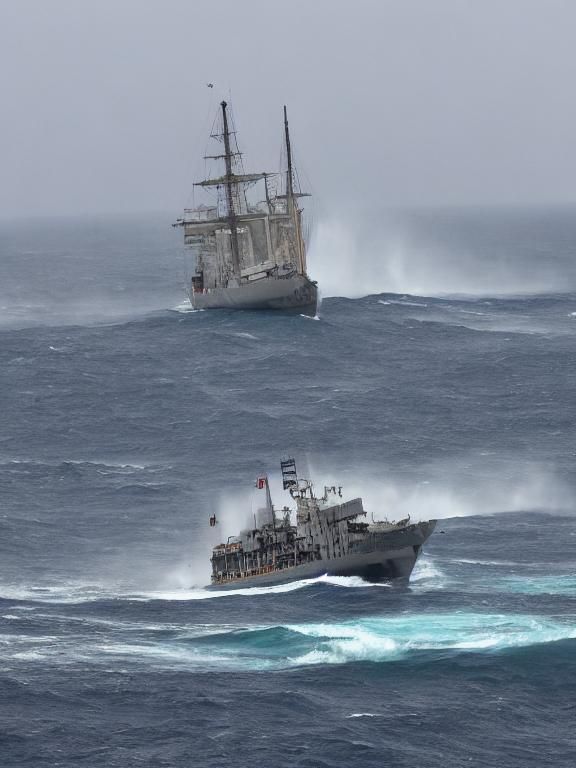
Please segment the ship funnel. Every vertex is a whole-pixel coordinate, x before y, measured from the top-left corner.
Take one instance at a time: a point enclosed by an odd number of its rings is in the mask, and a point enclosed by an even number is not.
[[[255,486],[259,490],[264,490],[266,495],[265,505],[257,508],[255,519],[256,528],[260,528],[266,525],[275,525],[274,514],[268,480],[268,476],[262,476],[257,478]]]

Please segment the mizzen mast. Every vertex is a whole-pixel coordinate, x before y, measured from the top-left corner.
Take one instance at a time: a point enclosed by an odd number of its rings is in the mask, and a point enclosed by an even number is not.
[[[305,251],[301,228],[301,212],[295,202],[296,197],[303,196],[294,194],[294,183],[292,157],[286,104],[283,108],[284,114],[284,121],[285,139],[287,159],[286,184],[286,211],[293,221],[296,238],[296,248],[298,260],[298,266],[300,274],[306,274],[306,268]]]
[[[288,207],[288,212],[291,213],[294,206],[293,172],[292,163],[292,159],[289,129],[287,114],[287,107],[284,105],[283,109],[284,113],[284,120],[285,138],[287,157],[286,188],[287,201]]]

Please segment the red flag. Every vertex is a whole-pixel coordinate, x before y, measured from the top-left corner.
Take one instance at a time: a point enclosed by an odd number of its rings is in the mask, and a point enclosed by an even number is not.
[[[266,484],[266,478],[262,477],[257,479],[257,488],[260,489],[264,489]]]

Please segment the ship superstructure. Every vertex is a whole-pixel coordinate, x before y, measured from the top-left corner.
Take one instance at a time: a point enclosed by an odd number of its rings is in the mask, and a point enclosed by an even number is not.
[[[314,316],[317,305],[317,288],[307,275],[306,252],[300,198],[308,196],[299,189],[298,178],[293,165],[287,112],[284,106],[284,131],[286,170],[279,174],[264,172],[246,173],[226,101],[221,101],[219,117],[210,136],[218,142],[219,152],[204,159],[220,164],[220,172],[214,177],[197,182],[195,186],[216,192],[214,204],[187,209],[175,225],[183,227],[185,245],[195,250],[196,268],[190,284],[190,301],[195,309],[219,308],[296,310]],[[258,202],[251,202],[247,192],[259,184],[264,198]]]
[[[435,528],[436,520],[412,523],[409,518],[396,522],[367,520],[361,497],[344,501],[341,486],[325,487],[322,497],[316,497],[311,482],[297,478],[295,459],[289,458],[281,462],[284,489],[289,491],[296,504],[296,525],[292,522],[290,509],[286,506],[278,513],[273,506],[267,476],[257,479],[257,487],[265,492],[266,501],[254,517],[254,525],[215,547],[212,554],[212,586],[225,587],[279,583],[329,574],[334,575],[355,575],[374,582],[409,577],[423,545]]]

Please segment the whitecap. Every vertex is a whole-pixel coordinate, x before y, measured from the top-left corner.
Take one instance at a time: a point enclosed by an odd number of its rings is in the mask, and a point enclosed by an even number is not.
[[[172,311],[184,314],[188,314],[200,312],[204,312],[204,309],[197,309],[193,308],[189,300],[187,299],[179,304],[172,308]]]
[[[315,647],[299,657],[290,660],[294,665],[333,664],[362,661],[390,661],[414,651],[423,650],[486,651],[527,646],[576,638],[576,625],[567,621],[556,621],[547,618],[528,615],[506,615],[453,613],[449,614],[416,614],[388,617],[379,617],[338,624],[287,625],[288,629],[316,639]]]
[[[462,558],[454,558],[447,561],[449,562],[474,565],[485,565],[508,566],[512,566],[512,567],[521,565],[523,564],[513,561],[489,560],[476,559]]]
[[[392,300],[393,299],[386,301],[378,300],[379,303],[384,304],[406,306],[414,307],[427,308],[429,304],[420,302],[412,301],[406,299]]]

